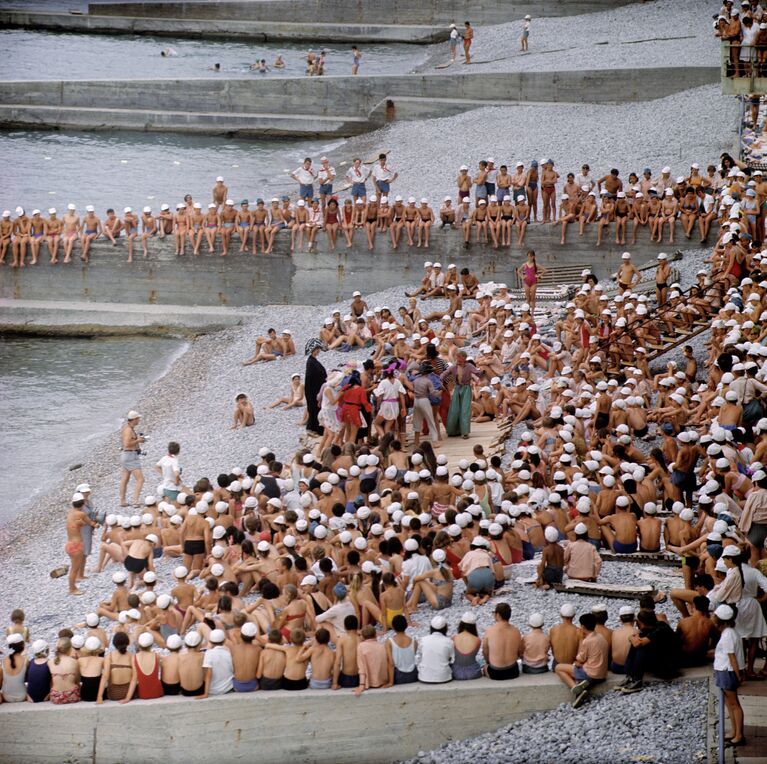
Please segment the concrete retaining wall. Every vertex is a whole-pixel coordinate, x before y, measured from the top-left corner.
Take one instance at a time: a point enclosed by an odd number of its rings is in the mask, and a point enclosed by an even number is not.
[[[571,694],[552,674],[529,676],[506,682],[481,680],[432,686],[418,685],[371,691],[356,699],[350,691],[259,692],[249,695],[233,695],[200,701],[171,699],[138,702],[120,706],[115,703],[60,706],[17,703],[0,705],[0,762],[12,764],[60,764],[108,764],[161,761],[165,764],[190,764],[233,761],[292,762],[303,764],[381,764],[407,758],[445,743],[489,732],[533,713],[551,709],[571,699]],[[686,671],[686,678],[707,678],[709,670]],[[621,677],[612,677],[598,690],[602,692],[616,685]]]
[[[27,11],[0,11],[0,27],[98,34],[148,34],[154,36],[198,38],[245,39],[254,42],[308,41],[314,44],[341,43],[392,43],[425,44],[447,40],[450,30],[444,25],[437,27],[424,25],[398,24],[351,23],[343,20],[336,23],[302,23],[289,16],[283,21],[238,21],[234,24],[228,19],[164,19],[160,25],[154,17],[84,15]]]
[[[212,306],[159,305],[94,302],[0,299],[0,333],[31,334],[38,336],[55,336],[59,335],[88,337],[134,335],[188,337],[241,325],[252,314],[249,310]]]
[[[216,2],[167,2],[89,3],[89,13],[93,14],[210,19],[246,19],[268,21],[298,19],[308,22],[328,22],[396,24],[404,20],[411,24],[448,24],[454,21],[462,25],[464,20],[469,19],[474,24],[487,24],[502,23],[520,18],[529,13],[538,17],[551,16],[565,16],[604,10],[628,4],[633,0],[523,0],[511,3],[506,0],[399,0],[301,0],[232,1],[223,0]]]
[[[469,267],[482,280],[502,281],[514,286],[514,270],[522,264],[527,248],[534,248],[542,265],[553,268],[558,264],[590,265],[602,279],[614,271],[624,247],[605,241],[598,251],[594,245],[596,233],[594,227],[582,238],[572,226],[567,246],[559,246],[558,227],[531,226],[528,230],[525,247],[500,250],[474,243],[469,251],[463,249],[462,236],[458,231],[434,231],[430,250],[407,248],[406,238],[397,252],[392,252],[388,236],[377,236],[373,252],[369,252],[358,232],[351,251],[341,244],[338,253],[328,253],[324,234],[318,235],[319,253],[289,253],[287,235],[279,236],[274,255],[242,255],[235,251],[240,247],[235,238],[228,258],[212,255],[176,257],[170,240],[149,242],[150,258],[142,260],[138,246],[135,262],[127,264],[124,240],[115,248],[103,242],[95,243],[89,265],[80,262],[78,245],[73,264],[50,266],[45,248],[37,266],[22,269],[0,268],[0,297],[12,299],[128,303],[167,305],[237,306],[275,304],[325,304],[348,297],[354,289],[373,291],[419,281],[425,259]],[[649,234],[642,230],[637,245],[629,248],[637,265],[653,260],[659,251],[670,248],[649,242]]]
[[[380,125],[383,118],[380,106],[385,99],[408,99],[401,115],[423,116],[423,108],[410,109],[414,98],[427,101],[429,116],[441,116],[486,105],[514,102],[622,102],[647,100],[718,81],[718,67],[644,68],[640,78],[634,70],[559,72],[467,73],[448,77],[436,74],[389,76],[303,78],[156,80],[18,81],[0,82],[0,124],[7,126],[33,125],[95,129],[174,130],[183,132],[240,133],[256,132],[262,135],[351,135]]]

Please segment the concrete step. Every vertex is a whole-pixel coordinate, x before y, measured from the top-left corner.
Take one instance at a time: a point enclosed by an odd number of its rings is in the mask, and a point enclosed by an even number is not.
[[[192,133],[269,137],[288,136],[311,138],[315,137],[348,136],[364,132],[370,128],[370,122],[366,117],[352,116],[333,116],[309,114],[282,114],[239,112],[204,112],[119,108],[97,108],[78,106],[51,106],[16,104],[0,104],[0,125],[6,127],[53,126],[71,129],[99,130],[124,129],[157,132],[174,131]]]
[[[348,23],[344,21],[333,23],[314,23],[286,20],[261,21],[239,20],[235,23],[227,19],[163,18],[160,25],[155,17],[116,15],[89,15],[58,12],[46,12],[3,10],[0,14],[0,28],[44,29],[58,31],[100,34],[143,34],[169,37],[243,39],[255,42],[294,41],[309,41],[316,45],[320,43],[392,43],[425,44],[446,40],[450,31],[446,26],[404,24]]]

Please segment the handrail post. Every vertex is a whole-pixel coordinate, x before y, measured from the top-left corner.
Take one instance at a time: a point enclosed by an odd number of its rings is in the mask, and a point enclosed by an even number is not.
[[[717,748],[717,760],[718,764],[724,764],[725,739],[724,738],[724,722],[725,718],[724,709],[724,691],[719,687],[718,698],[718,725]]]

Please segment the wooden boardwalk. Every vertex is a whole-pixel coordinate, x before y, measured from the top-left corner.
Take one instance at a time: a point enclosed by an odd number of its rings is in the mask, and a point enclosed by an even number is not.
[[[503,440],[506,436],[505,432],[500,429],[497,422],[490,422],[476,423],[472,422],[470,435],[467,440],[460,437],[444,437],[444,427],[440,428],[443,438],[438,446],[434,446],[435,453],[446,455],[451,472],[456,469],[459,461],[464,458],[470,462],[474,461],[474,446],[482,445],[484,458],[488,460],[492,456],[503,451]],[[408,449],[412,450],[412,432],[408,436]]]

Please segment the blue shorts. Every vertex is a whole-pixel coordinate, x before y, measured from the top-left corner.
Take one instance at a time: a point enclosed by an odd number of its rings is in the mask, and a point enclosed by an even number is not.
[[[605,679],[596,679],[589,676],[584,670],[582,666],[577,666],[573,665],[573,674],[576,680],[581,681],[586,681],[591,685],[595,685],[601,683],[605,681]]]
[[[618,664],[611,660],[609,668],[612,673],[624,675],[626,672],[625,665],[621,664]]]
[[[333,190],[332,187],[332,183],[325,184],[319,184],[319,193],[323,195],[332,195]]]
[[[362,197],[366,196],[366,190],[365,183],[352,183],[352,196],[357,197]]]
[[[299,197],[305,200],[310,200],[313,198],[314,194],[313,184],[299,184]]]
[[[163,496],[171,501],[176,501],[176,500],[180,492],[181,491],[177,490],[163,489]]]
[[[731,670],[714,670],[715,686],[723,690],[732,691],[736,691],[738,688],[740,683],[735,672]]]
[[[390,189],[390,184],[388,181],[378,180],[377,184],[381,194],[388,194]]]
[[[492,183],[485,183],[485,185],[486,191],[488,196],[494,195],[496,191],[496,184]]]
[[[486,567],[473,570],[466,578],[466,585],[467,589],[477,593],[483,593],[492,594],[495,583],[495,577],[491,568]]]
[[[623,544],[615,539],[613,542],[613,550],[615,553],[626,554],[635,553],[637,550],[637,545],[635,541],[633,544]]]
[[[526,197],[525,188],[518,188],[516,189],[512,189],[514,202],[516,202],[520,199],[524,199]]]
[[[498,188],[497,192],[497,196],[499,203],[509,196],[509,188]]]
[[[249,681],[239,681],[233,678],[233,688],[235,692],[242,693],[253,692],[258,689],[258,680],[254,679]]]

